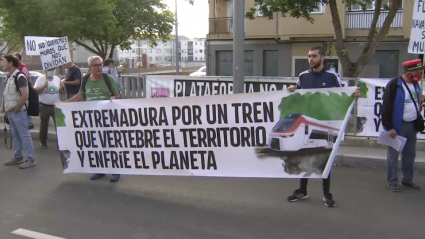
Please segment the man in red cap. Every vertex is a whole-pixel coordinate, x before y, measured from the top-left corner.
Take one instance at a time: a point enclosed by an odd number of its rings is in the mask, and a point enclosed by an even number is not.
[[[387,85],[384,93],[382,111],[381,117],[384,130],[388,131],[390,136],[393,138],[400,136],[407,138],[406,144],[401,152],[401,166],[403,178],[399,184],[415,190],[420,190],[420,187],[413,183],[414,165],[416,154],[416,149],[417,133],[423,129],[420,113],[422,109],[422,105],[424,101],[424,97],[422,91],[418,82],[421,80],[424,67],[421,59],[408,61],[403,63],[404,73],[400,76],[391,80]],[[387,181],[389,189],[394,192],[398,192],[398,164],[399,152],[392,147],[388,147],[387,154]]]

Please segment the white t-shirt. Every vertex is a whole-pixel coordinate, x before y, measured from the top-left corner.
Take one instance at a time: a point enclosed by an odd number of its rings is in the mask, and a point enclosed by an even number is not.
[[[44,104],[51,105],[52,105],[57,102],[60,101],[59,88],[60,90],[60,78],[54,75],[53,80],[49,81],[48,80],[48,85],[44,90],[43,92],[39,93],[39,102]],[[46,80],[46,76],[41,76],[39,77],[38,77],[34,85],[34,88],[42,87]]]
[[[408,90],[403,83],[403,88],[405,92],[405,99],[403,116],[403,120],[407,122],[409,122],[413,121],[417,119],[417,111],[413,101],[412,100]],[[410,83],[406,83],[409,88],[414,99],[415,99],[416,105],[418,105],[418,98],[414,85]]]

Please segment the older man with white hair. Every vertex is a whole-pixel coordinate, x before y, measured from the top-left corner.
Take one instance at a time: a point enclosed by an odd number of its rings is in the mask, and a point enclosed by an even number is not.
[[[105,74],[102,72],[103,62],[102,58],[98,56],[93,56],[88,58],[88,62],[90,73],[85,76],[82,81],[79,93],[70,99],[65,102],[91,101],[100,100],[110,100],[117,99],[121,98],[118,87],[114,79],[111,75]],[[120,178],[120,174],[113,174],[109,182],[117,182]],[[101,178],[105,176],[105,174],[94,174],[91,176],[91,180],[96,180]]]

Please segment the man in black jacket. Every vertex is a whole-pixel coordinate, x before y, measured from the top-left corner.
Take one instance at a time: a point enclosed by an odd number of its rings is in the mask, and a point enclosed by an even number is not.
[[[309,63],[311,68],[303,72],[299,75],[299,79],[296,86],[291,86],[287,88],[291,93],[297,89],[328,88],[337,87],[342,87],[342,82],[338,74],[333,70],[324,65],[325,55],[325,51],[321,46],[311,48],[308,54]],[[288,197],[288,201],[293,202],[299,201],[308,198],[307,189],[308,179],[303,177],[300,181],[300,187],[293,192],[293,194]],[[331,207],[336,205],[332,195],[330,192],[330,172],[328,178],[323,179],[322,181],[324,197],[323,198],[326,206]],[[358,98],[360,94],[358,88],[355,93],[356,98]]]
[[[387,131],[392,138],[396,138],[398,135],[407,139],[406,143],[402,151],[401,163],[403,178],[401,181],[401,185],[417,190],[421,188],[412,182],[414,169],[414,163],[416,155],[416,148],[417,134],[419,130],[418,125],[422,123],[420,114],[424,100],[420,87],[418,83],[422,77],[422,72],[424,68],[421,59],[409,61],[403,63],[404,71],[402,75],[393,79],[387,84],[383,98],[382,114],[381,115],[383,128]],[[387,152],[387,181],[389,189],[394,192],[398,192],[398,162],[399,152],[392,147],[388,147]]]

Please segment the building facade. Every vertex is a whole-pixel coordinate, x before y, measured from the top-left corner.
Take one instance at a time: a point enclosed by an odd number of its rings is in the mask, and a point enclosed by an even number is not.
[[[174,39],[164,42],[161,40],[156,40],[157,46],[152,46],[148,40],[133,40],[131,46],[131,50],[125,50],[117,49],[117,56],[121,64],[128,63],[129,60],[137,62],[137,66],[168,66],[175,65],[176,59],[176,49],[178,52],[182,66],[189,65],[193,63],[200,65],[205,64],[206,53],[205,48],[206,38],[200,38],[190,39],[180,35],[177,48]]]
[[[298,76],[300,72],[309,68],[307,57],[309,49],[313,46],[323,46],[328,54],[326,64],[336,69],[340,75],[344,75],[341,63],[336,55],[335,46],[335,35],[329,6],[325,5],[310,13],[314,19],[314,24],[303,19],[287,18],[278,17],[271,20],[262,16],[260,11],[256,12],[254,20],[245,19],[245,61],[244,70],[246,76]],[[412,18],[412,14],[414,1],[404,0],[402,5],[397,12],[387,36],[379,46],[369,63],[364,69],[359,76],[363,77],[390,78],[402,73],[401,62],[418,58],[418,55],[407,54]],[[217,0],[209,2],[209,33],[207,37],[207,75],[232,75],[233,43],[233,0]],[[348,50],[348,55],[351,60],[357,60],[361,53],[373,18],[374,10],[374,5],[368,6],[366,11],[359,6],[346,6],[341,0],[337,0],[344,40]],[[378,20],[377,27],[381,27],[388,13],[383,6]],[[246,12],[254,6],[254,0],[245,0],[245,6]],[[388,6],[393,1],[389,0],[383,0],[383,4]]]

